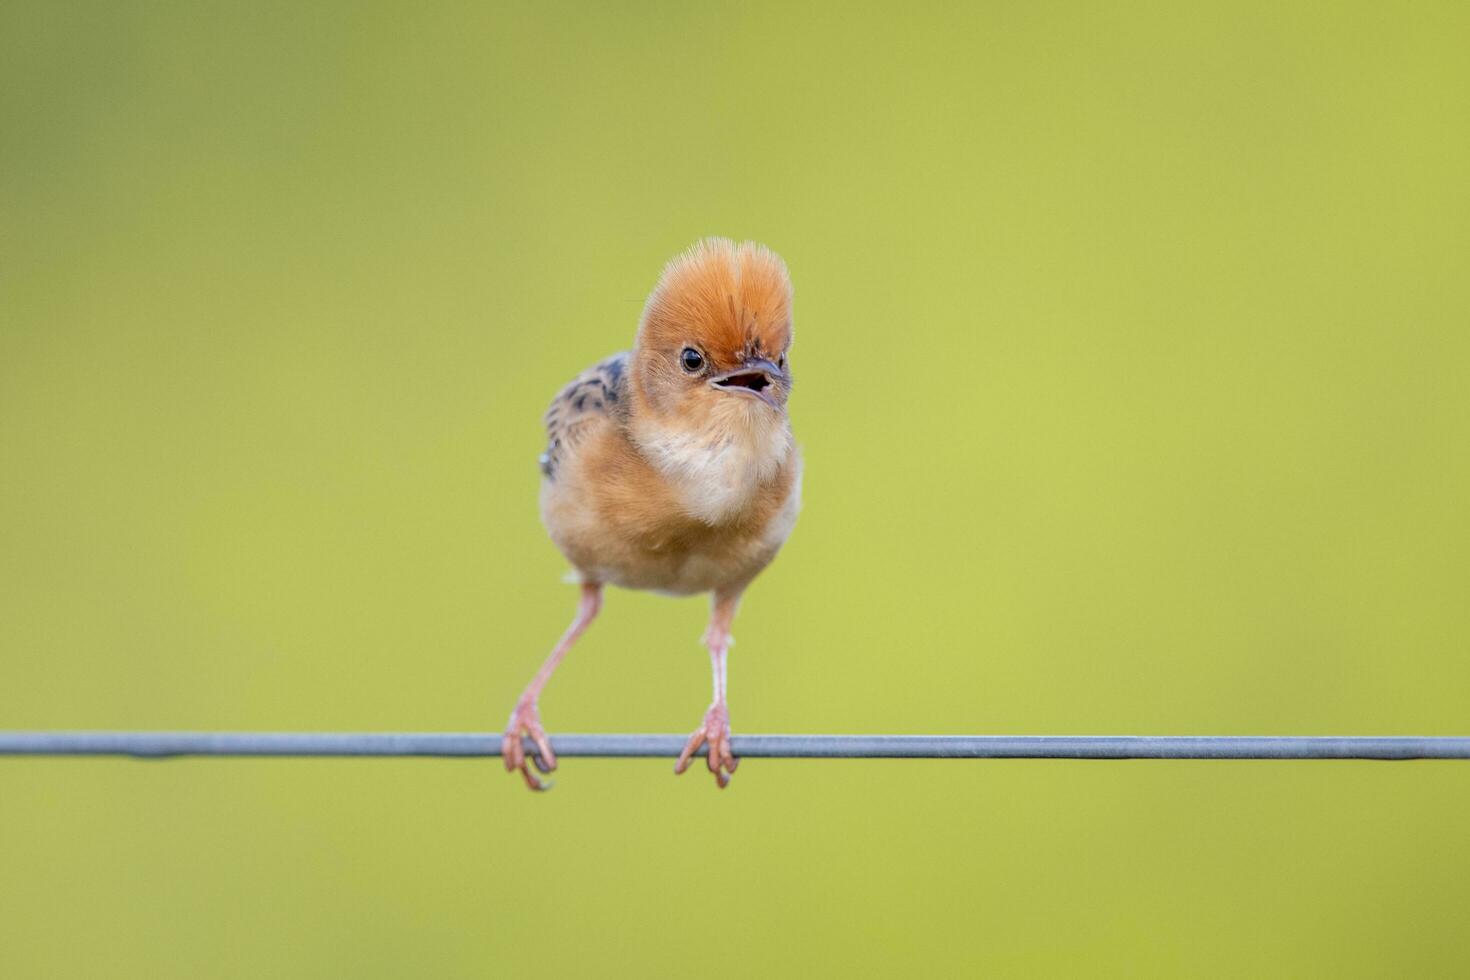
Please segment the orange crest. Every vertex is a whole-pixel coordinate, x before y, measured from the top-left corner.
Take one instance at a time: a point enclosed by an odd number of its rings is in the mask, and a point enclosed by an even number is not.
[[[792,289],[786,267],[779,255],[754,242],[736,243],[723,237],[702,240],[666,266],[645,307],[638,337],[639,348],[673,352],[688,343],[697,343],[721,369],[735,367],[747,356],[755,355],[774,358],[785,352],[791,340]]]

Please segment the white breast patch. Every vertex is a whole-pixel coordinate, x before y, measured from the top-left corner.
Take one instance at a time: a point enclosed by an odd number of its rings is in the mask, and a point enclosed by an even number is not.
[[[648,424],[638,426],[637,441],[651,462],[678,488],[680,499],[689,514],[711,524],[720,524],[748,505],[761,484],[773,478],[792,448],[791,431],[782,423],[769,424],[714,426],[700,433]]]

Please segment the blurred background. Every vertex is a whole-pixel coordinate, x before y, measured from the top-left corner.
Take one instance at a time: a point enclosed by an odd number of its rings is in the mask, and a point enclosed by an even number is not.
[[[761,240],[785,255],[797,286],[794,421],[807,458],[806,509],[787,550],[746,596],[730,671],[736,732],[1470,734],[1470,328],[1470,78],[1464,5],[1087,4],[887,5],[58,4],[10,1],[0,8],[0,727],[494,731],[572,613],[575,594],[536,514],[542,411],[560,385],[598,357],[629,346],[644,297],[667,258],[709,233]],[[725,794],[701,770],[675,780],[666,761],[566,760],[553,793],[532,796],[494,761],[113,761],[0,759],[0,973],[7,977],[774,976],[1452,976],[1469,972],[1470,768],[1448,763],[747,762]],[[541,703],[551,731],[687,732],[708,703],[703,602],[616,592]]]

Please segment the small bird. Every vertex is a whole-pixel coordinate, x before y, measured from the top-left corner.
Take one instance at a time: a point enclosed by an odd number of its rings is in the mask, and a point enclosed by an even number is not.
[[[574,620],[515,704],[501,745],[506,771],[520,771],[531,790],[548,788],[531,767],[550,773],[557,762],[539,717],[538,698],[560,661],[599,613],[604,585],[679,595],[711,593],[711,614],[702,640],[711,658],[714,699],[680,754],[674,773],[686,771],[696,750],[707,743],[707,766],[722,789],[735,769],[726,696],[726,662],[732,622],[745,587],[771,562],[794,527],[800,505],[801,459],[788,419],[792,293],[785,263],[764,245],[710,237],[668,263],[644,307],[632,350],[613,355],[578,375],[553,401],[545,417],[548,447],[541,460],[540,514],[551,538],[576,571],[581,596]],[[522,737],[529,737],[539,751],[528,762]]]

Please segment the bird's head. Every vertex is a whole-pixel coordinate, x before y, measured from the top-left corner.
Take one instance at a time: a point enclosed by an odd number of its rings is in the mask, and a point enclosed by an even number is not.
[[[784,262],[769,249],[754,243],[710,237],[668,263],[644,308],[634,350],[631,379],[636,410],[652,423],[692,430],[756,434],[786,427],[786,404],[792,384],[788,355],[791,338],[791,285]]]

